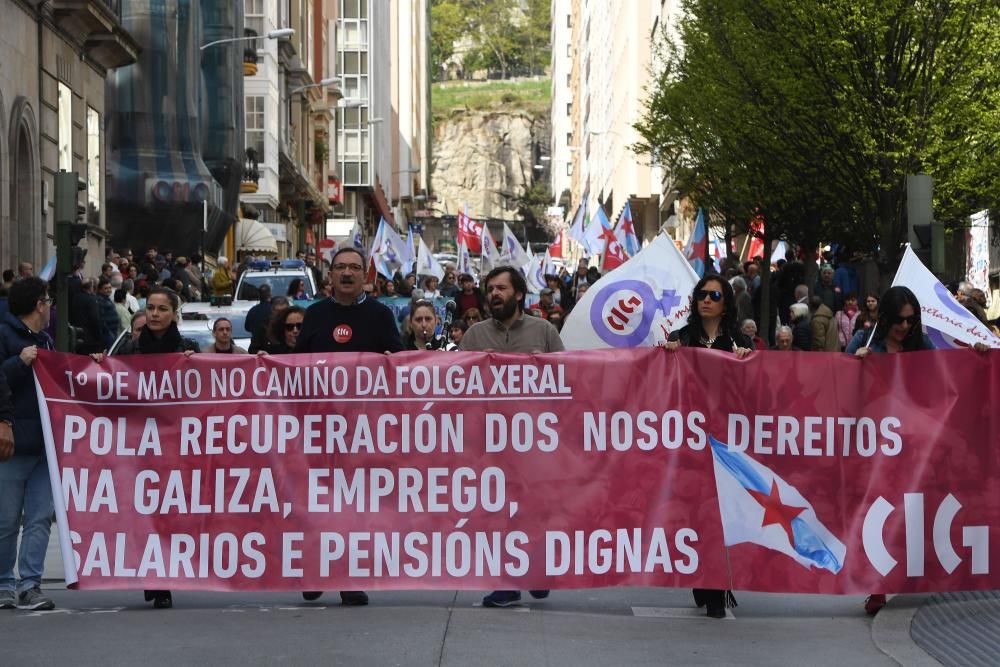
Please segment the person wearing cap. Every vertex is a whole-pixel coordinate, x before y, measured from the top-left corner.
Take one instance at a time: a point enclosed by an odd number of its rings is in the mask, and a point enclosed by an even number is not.
[[[561,317],[563,313],[563,309],[554,301],[554,290],[547,287],[540,290],[540,299],[538,303],[529,308],[529,314],[548,320],[552,314],[557,314]]]

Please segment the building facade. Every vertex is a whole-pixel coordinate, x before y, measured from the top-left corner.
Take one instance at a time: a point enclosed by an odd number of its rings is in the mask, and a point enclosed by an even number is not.
[[[424,0],[339,0],[336,41],[337,61],[343,81],[343,98],[335,116],[336,154],[335,168],[343,183],[343,205],[334,211],[332,222],[343,228],[354,220],[359,220],[370,237],[382,217],[404,231],[413,211],[426,197],[429,162],[429,122],[428,3]]]
[[[242,195],[244,232],[236,235],[232,250],[272,254],[282,257],[294,256],[298,251],[315,252],[330,205],[328,194],[329,123],[333,115],[332,106],[340,94],[330,66],[326,43],[331,37],[329,24],[336,12],[336,2],[320,0],[244,0],[245,27],[261,37],[253,42],[257,52],[257,63],[252,74],[245,78],[244,112],[248,164],[256,168],[256,182],[247,174]],[[249,233],[250,228],[258,225],[265,228],[274,240],[274,251],[269,251],[266,244],[250,247],[241,243],[251,237],[259,242],[262,235]],[[295,33],[278,39],[266,39],[269,32],[291,28]]]
[[[118,0],[29,2],[25,0],[3,0],[4,19],[0,31],[0,131],[0,260],[5,268],[16,269],[18,261],[31,261],[37,270],[54,255],[53,178],[59,170],[78,171],[87,188],[79,194],[79,204],[86,206],[87,246],[93,264],[100,265],[107,236],[105,198],[106,139],[104,131],[105,105],[105,79],[111,70],[135,62],[140,47],[122,26]]]
[[[644,113],[645,94],[655,67],[654,54],[666,17],[676,17],[678,0],[655,0],[621,3],[610,0],[554,0],[552,12],[552,94],[551,185],[558,205],[564,206],[565,223],[571,222],[578,207],[586,201],[589,212],[601,205],[614,225],[628,201],[638,236],[648,240],[658,233],[665,218],[662,214],[671,189],[670,180],[648,155],[636,154],[630,148],[641,139],[634,127]]]

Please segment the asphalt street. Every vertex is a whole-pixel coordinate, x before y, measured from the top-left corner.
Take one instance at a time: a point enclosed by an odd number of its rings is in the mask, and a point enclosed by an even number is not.
[[[556,591],[545,601],[526,599],[520,607],[490,610],[479,606],[483,591],[372,591],[370,607],[343,608],[335,591],[310,604],[297,593],[233,593],[175,592],[173,610],[153,610],[138,591],[76,592],[51,583],[44,588],[58,606],[51,612],[8,611],[0,613],[0,631],[7,640],[0,656],[0,665],[244,665],[575,665],[802,665],[841,667],[845,665],[897,665],[873,640],[873,622],[863,612],[859,597],[773,595],[736,592],[740,604],[729,619],[712,620],[693,607],[690,591],[667,589],[613,589]]]

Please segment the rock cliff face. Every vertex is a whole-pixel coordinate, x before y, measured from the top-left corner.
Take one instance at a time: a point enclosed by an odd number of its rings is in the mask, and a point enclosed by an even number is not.
[[[548,153],[550,125],[547,117],[538,118],[520,111],[500,111],[490,112],[457,110],[436,126],[432,165],[432,188],[438,199],[437,207],[452,215],[467,204],[470,215],[477,218],[519,219],[517,200],[541,173],[533,169],[542,151]],[[495,237],[498,230],[491,230]]]

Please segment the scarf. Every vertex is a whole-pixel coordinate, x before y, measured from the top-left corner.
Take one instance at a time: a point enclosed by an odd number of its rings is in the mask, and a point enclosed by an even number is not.
[[[181,350],[181,345],[182,339],[176,324],[172,322],[160,338],[155,337],[146,325],[142,329],[138,341],[138,346],[140,353],[145,354],[168,353],[175,353]]]

